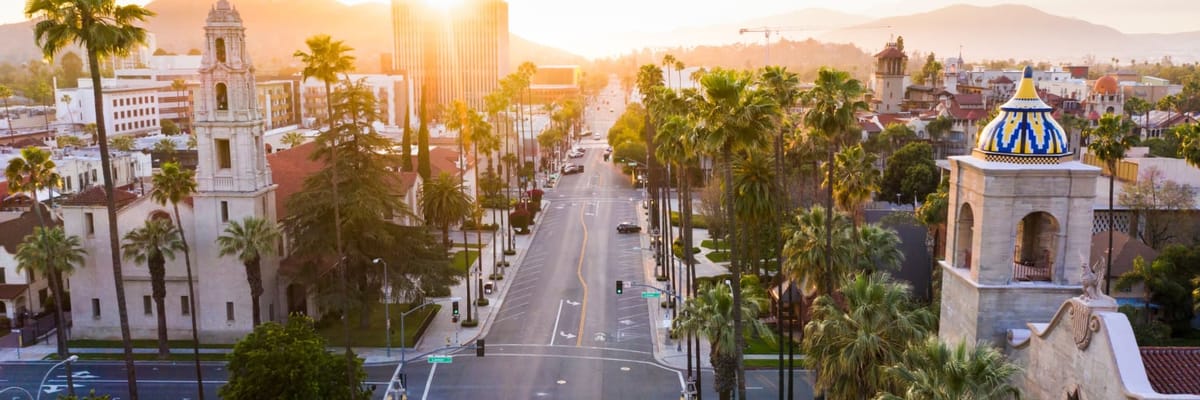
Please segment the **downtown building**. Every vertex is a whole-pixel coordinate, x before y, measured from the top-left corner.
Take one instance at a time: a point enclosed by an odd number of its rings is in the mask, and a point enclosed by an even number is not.
[[[462,100],[476,110],[484,110],[484,96],[497,89],[499,79],[508,73],[509,57],[508,4],[502,0],[468,0],[445,9],[433,7],[423,0],[392,0],[392,14],[395,51],[393,65],[395,70],[411,79],[417,99],[424,97],[429,112],[449,105],[455,100]]]

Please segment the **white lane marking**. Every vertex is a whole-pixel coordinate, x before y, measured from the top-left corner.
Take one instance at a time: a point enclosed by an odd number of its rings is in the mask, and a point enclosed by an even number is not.
[[[570,355],[536,354],[515,354],[509,353],[507,354],[495,354],[492,356],[505,357],[537,357],[558,358],[581,359],[604,361],[628,362],[646,365],[656,367],[667,371],[676,373],[680,383],[681,390],[687,388],[682,371],[664,366],[660,364],[652,362],[639,360],[630,360],[606,357]],[[608,350],[619,350],[617,349],[605,349]]]
[[[493,323],[497,323],[515,318],[524,314],[526,313],[523,311],[521,312],[504,317],[498,320],[493,322]]]
[[[423,400],[428,398],[428,392],[432,383],[435,371],[438,364],[432,364],[429,375],[428,377],[421,397]]]
[[[558,332],[558,326],[561,315],[564,300],[560,300],[560,304],[559,304],[554,325],[550,339],[549,345],[553,346],[556,337]]]

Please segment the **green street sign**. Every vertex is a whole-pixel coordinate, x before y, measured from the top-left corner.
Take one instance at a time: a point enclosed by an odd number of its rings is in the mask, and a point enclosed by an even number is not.
[[[656,298],[660,298],[661,294],[659,292],[655,291],[646,291],[648,292],[643,292],[641,293],[641,297],[645,299]]]
[[[453,356],[427,356],[427,362],[431,364],[448,364],[452,363]]]

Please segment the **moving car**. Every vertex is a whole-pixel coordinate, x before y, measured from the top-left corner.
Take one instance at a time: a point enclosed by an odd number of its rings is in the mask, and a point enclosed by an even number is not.
[[[570,158],[580,158],[584,156],[583,152],[578,152],[573,150],[569,152],[568,152],[567,156]]]
[[[641,231],[641,227],[631,222],[623,222],[618,224],[617,229],[617,233],[637,233]]]
[[[562,174],[567,175],[580,173],[584,172],[584,167],[581,165],[575,165],[571,164],[563,167]]]

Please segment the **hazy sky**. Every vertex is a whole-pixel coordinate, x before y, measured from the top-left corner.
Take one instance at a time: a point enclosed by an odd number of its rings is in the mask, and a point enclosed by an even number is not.
[[[604,40],[604,36],[618,33],[667,31],[682,27],[728,23],[812,7],[820,7],[874,17],[908,14],[927,11],[955,3],[986,5],[1005,3],[1029,4],[1050,13],[1109,26],[1127,33],[1169,33],[1200,29],[1194,22],[1200,17],[1200,2],[1183,0],[1140,0],[1133,4],[1125,0],[801,0],[510,0],[510,31],[533,41],[570,50],[573,44],[582,45]],[[22,11],[25,0],[0,0],[0,24],[24,19]],[[389,0],[338,0],[350,4],[370,1],[386,3]],[[150,0],[117,0],[123,3],[145,4]]]

